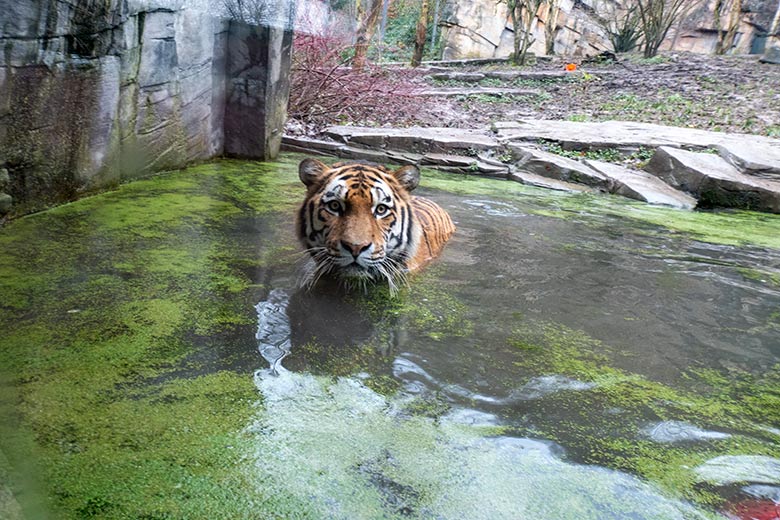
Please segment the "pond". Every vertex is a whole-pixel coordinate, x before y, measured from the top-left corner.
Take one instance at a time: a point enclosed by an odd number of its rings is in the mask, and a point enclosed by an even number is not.
[[[689,212],[653,207],[612,197],[557,193],[503,181],[425,171],[419,191],[448,209],[459,228],[442,255],[393,296],[384,286],[351,293],[325,283],[308,292],[296,288],[306,260],[294,238],[293,215],[305,189],[296,176],[299,156],[287,156],[272,164],[222,161],[148,179],[19,220],[0,231],[0,376],[3,386],[0,423],[0,516],[7,518],[595,518],[773,518],[780,491],[780,216],[742,212]]]

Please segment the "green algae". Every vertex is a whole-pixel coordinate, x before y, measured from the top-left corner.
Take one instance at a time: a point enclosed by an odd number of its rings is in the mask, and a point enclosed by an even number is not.
[[[424,170],[422,186],[464,195],[482,195],[521,202],[530,213],[541,216],[589,222],[593,225],[603,225],[610,220],[629,219],[655,228],[646,228],[647,233],[656,233],[665,230],[683,234],[700,241],[728,245],[751,245],[780,249],[780,216],[771,214],[737,210],[703,211],[686,211],[641,203],[616,196],[560,193],[511,182],[468,175],[446,174]]]
[[[436,278],[436,267],[431,267],[425,272],[413,275],[410,285],[402,287],[398,293],[394,294],[385,286],[379,286],[366,293],[353,295],[356,304],[371,320],[378,321],[391,317],[394,324],[401,323],[403,327],[409,327],[415,330],[418,336],[424,336],[436,341],[457,337],[466,337],[473,333],[473,323],[466,316],[466,305],[453,296]]]
[[[705,505],[719,505],[723,499],[699,483],[693,468],[718,455],[741,454],[780,456],[780,450],[776,436],[767,430],[767,425],[775,424],[780,416],[780,372],[777,367],[758,375],[740,371],[722,372],[709,369],[690,369],[684,375],[679,389],[612,366],[622,353],[582,333],[556,324],[541,322],[527,322],[515,330],[507,342],[522,353],[515,365],[533,373],[563,375],[596,385],[585,392],[556,394],[545,399],[544,410],[535,421],[530,433],[557,440],[567,446],[572,446],[577,458],[587,463],[597,464],[634,473],[663,487],[668,493]],[[651,442],[643,431],[651,422],[681,420],[710,430],[731,433],[726,439],[676,443]]]
[[[0,234],[0,288],[3,403],[1,409],[4,434],[0,446],[9,460],[6,483],[19,499],[24,515],[45,519],[48,509],[55,518],[251,518],[259,501],[285,499],[261,496],[249,484],[245,467],[246,439],[241,431],[254,411],[258,393],[245,369],[233,370],[235,359],[251,355],[256,318],[253,307],[259,286],[247,275],[272,260],[258,256],[258,246],[245,238],[258,236],[247,223],[263,212],[290,211],[304,193],[292,161],[268,164],[222,161],[127,184],[114,191],[16,220]],[[285,236],[276,249],[291,249],[293,241]],[[235,353],[225,347],[235,341],[243,345]],[[260,237],[276,241],[275,234]],[[31,479],[46,485],[31,486]]]

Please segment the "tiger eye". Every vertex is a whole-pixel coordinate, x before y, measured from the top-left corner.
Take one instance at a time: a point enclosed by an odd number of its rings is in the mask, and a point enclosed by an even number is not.
[[[385,214],[386,214],[389,209],[386,205],[382,204],[378,204],[375,209],[375,213],[377,216],[381,216]]]
[[[337,201],[333,200],[327,203],[327,209],[331,211],[332,212],[336,213],[340,212],[341,208],[341,204]]]

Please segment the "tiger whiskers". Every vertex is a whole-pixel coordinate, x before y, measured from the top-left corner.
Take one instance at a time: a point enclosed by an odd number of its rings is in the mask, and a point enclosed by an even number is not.
[[[407,273],[402,260],[400,261],[387,257],[382,262],[378,263],[375,267],[379,273],[386,279],[389,287],[390,292],[393,296],[399,291],[400,287],[408,284]]]
[[[303,272],[298,284],[301,288],[311,289],[323,275],[332,271],[335,263],[332,257],[328,252],[327,248],[323,247],[313,247],[303,251],[311,256],[311,260],[304,265]]]

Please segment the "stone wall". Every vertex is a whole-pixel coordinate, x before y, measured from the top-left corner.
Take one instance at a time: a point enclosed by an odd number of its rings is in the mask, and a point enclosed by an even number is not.
[[[9,179],[4,191],[12,197],[15,215],[74,199],[81,194],[114,185],[122,181],[226,153],[265,159],[278,148],[278,142],[242,133],[246,127],[225,124],[226,104],[245,117],[264,117],[267,103],[282,111],[286,108],[287,84],[283,81],[269,88],[255,88],[270,77],[263,72],[273,59],[277,71],[273,78],[286,77],[292,33],[271,27],[249,29],[238,22],[228,22],[183,0],[0,0],[0,37],[5,52],[0,53],[0,168],[7,170]],[[242,81],[235,82],[229,73],[238,74],[237,62],[244,63],[250,55],[256,74],[252,85],[246,84],[246,70]],[[280,134],[281,126],[276,115],[268,134]]]
[[[492,58],[506,58],[513,52],[513,31],[506,5],[495,0],[475,0],[468,2],[457,0],[448,0],[442,35],[443,59]],[[597,6],[596,0],[562,0],[558,24],[560,28],[556,36],[555,49],[557,54],[574,57],[592,55],[612,48],[602,29],[596,22],[593,15]],[[707,53],[713,52],[717,38],[712,15],[713,0],[708,0],[692,12],[681,26],[671,31],[661,49]],[[777,4],[776,0],[744,0],[743,11],[733,53],[743,54],[764,52],[762,42],[770,27]],[[538,54],[544,54],[544,21],[541,11],[533,30],[535,42],[529,50]],[[617,4],[622,0],[613,0]]]

